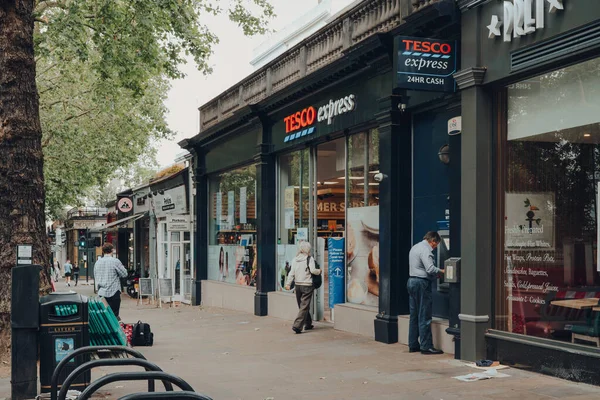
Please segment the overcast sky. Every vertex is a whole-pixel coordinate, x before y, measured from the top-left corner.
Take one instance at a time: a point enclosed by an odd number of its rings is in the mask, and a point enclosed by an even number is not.
[[[251,73],[254,69],[250,64],[253,54],[253,49],[266,40],[266,36],[247,38],[239,28],[229,21],[225,14],[206,21],[214,33],[218,35],[220,42],[214,49],[214,54],[209,61],[215,70],[212,75],[204,76],[196,70],[192,62],[182,67],[187,76],[185,79],[173,81],[172,86],[166,105],[169,110],[167,121],[171,129],[177,133],[173,140],[158,143],[158,160],[161,167],[172,165],[176,156],[183,150],[176,144],[183,139],[195,136],[198,132],[198,107],[215,97]],[[302,13],[318,4],[318,0],[271,0],[277,16],[272,22],[270,28],[274,30],[279,30],[292,22]],[[333,8],[336,12],[352,0],[334,0]]]

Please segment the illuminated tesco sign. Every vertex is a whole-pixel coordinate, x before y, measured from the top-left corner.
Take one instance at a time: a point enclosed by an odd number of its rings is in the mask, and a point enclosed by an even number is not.
[[[351,94],[336,100],[331,99],[329,102],[319,107],[318,110],[312,106],[307,107],[284,118],[286,137],[284,142],[288,142],[304,136],[313,134],[316,131],[315,122],[327,122],[327,125],[331,125],[335,117],[353,111],[356,106],[356,98],[354,94]]]
[[[310,106],[310,107],[304,109],[288,116],[284,120],[286,127],[286,133],[288,133],[310,126],[314,123],[316,115],[316,111],[314,107]]]

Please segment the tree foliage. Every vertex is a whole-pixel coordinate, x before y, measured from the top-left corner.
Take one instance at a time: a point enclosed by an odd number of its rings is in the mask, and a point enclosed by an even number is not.
[[[211,73],[209,58],[218,39],[205,24],[209,17],[224,13],[248,35],[264,33],[267,21],[273,16],[273,10],[266,0],[231,0],[223,7],[221,2],[202,0],[38,0],[35,9],[36,23],[35,44],[44,152],[48,210],[53,216],[66,204],[73,204],[92,187],[107,185],[116,172],[132,164],[147,151],[154,139],[171,137],[172,133],[165,122],[166,110],[163,104],[169,89],[168,79],[184,77],[179,68],[187,56],[192,57],[201,72]]]

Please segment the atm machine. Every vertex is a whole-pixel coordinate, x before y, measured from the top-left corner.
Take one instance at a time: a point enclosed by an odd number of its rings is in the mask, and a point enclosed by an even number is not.
[[[436,266],[439,268],[444,268],[445,261],[450,258],[450,237],[449,220],[444,220],[440,221],[437,221],[438,233],[441,237],[441,241],[437,248],[437,253]],[[438,291],[443,292],[449,292],[449,284],[445,280],[443,275],[437,277],[437,287]]]

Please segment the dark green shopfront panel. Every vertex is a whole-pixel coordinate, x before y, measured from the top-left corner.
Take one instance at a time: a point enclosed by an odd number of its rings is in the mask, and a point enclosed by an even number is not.
[[[600,17],[600,0],[569,0],[562,2],[564,9],[549,13],[550,6],[549,2],[544,1],[544,28],[537,30],[533,33],[515,38],[513,34],[510,42],[505,42],[502,37],[504,25],[500,27],[501,37],[488,38],[490,31],[488,27],[491,23],[494,14],[501,20],[503,19],[504,9],[503,1],[493,1],[483,6],[477,15],[474,9],[468,18],[475,18],[480,14],[481,24],[469,23],[468,26],[479,31],[467,37],[474,38],[478,36],[481,43],[481,55],[480,66],[486,66],[485,83],[490,83],[507,77],[515,73],[511,68],[511,52],[557,37],[571,30],[597,21]],[[557,46],[572,47],[575,52],[579,40],[589,39],[589,34],[583,34],[579,37],[566,40],[551,47],[552,50],[558,50]],[[465,40],[467,32],[463,31],[463,56],[469,56],[477,47],[466,45]],[[572,55],[560,62],[572,63],[579,62],[578,57]]]
[[[210,148],[205,157],[206,173],[211,173],[237,166],[250,162],[256,155],[258,151],[257,148],[259,141],[261,131],[259,127],[242,134],[237,135]]]
[[[392,72],[371,77],[357,77],[343,82],[329,91],[321,91],[318,95],[312,96],[305,101],[299,102],[272,116],[274,122],[272,139],[274,150],[279,151],[320,137],[347,129],[360,124],[364,124],[375,120],[375,115],[378,111],[378,99],[391,94]],[[321,107],[330,105],[330,101],[334,102],[348,97],[354,95],[354,109],[333,117],[331,121],[325,120],[319,123],[316,116],[313,124],[302,129],[286,132],[285,118],[311,106],[318,112]],[[286,141],[286,137],[313,128],[312,133]]]

